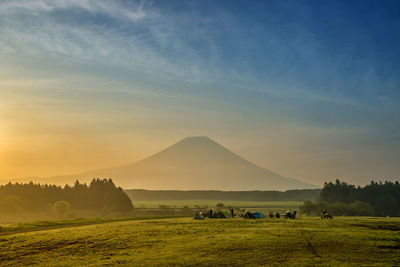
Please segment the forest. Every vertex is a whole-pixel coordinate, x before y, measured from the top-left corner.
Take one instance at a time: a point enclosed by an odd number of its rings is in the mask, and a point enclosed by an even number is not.
[[[317,214],[323,210],[328,209],[333,215],[349,215],[386,216],[400,216],[400,185],[399,181],[391,182],[392,181],[378,182],[371,181],[371,183],[363,187],[346,183],[337,179],[334,184],[333,182],[325,183],[323,188],[320,193],[319,201],[315,202],[307,201],[300,208],[301,211],[306,214]]]
[[[39,212],[50,211],[62,217],[72,210],[93,210],[111,212],[120,212],[125,213],[133,210],[133,204],[122,188],[116,186],[111,179],[93,179],[89,185],[76,181],[73,186],[66,185],[62,187],[54,185],[29,183],[10,183],[0,186],[0,215],[13,215],[25,212]]]

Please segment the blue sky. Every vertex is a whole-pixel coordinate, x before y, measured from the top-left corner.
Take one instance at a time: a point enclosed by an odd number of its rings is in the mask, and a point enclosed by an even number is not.
[[[121,164],[140,159],[188,135],[207,135],[262,166],[284,175],[315,183],[338,177],[357,183],[366,183],[373,177],[392,180],[400,172],[400,1],[167,1],[43,0],[21,1],[1,0],[0,5],[0,119],[3,126],[0,130],[3,166],[9,169],[0,176],[45,175],[82,171],[87,169]],[[101,159],[84,160],[91,155],[88,151],[104,155]],[[24,164],[25,172],[19,171]]]

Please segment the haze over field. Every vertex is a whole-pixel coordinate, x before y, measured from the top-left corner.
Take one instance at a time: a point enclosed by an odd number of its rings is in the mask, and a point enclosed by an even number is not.
[[[28,177],[52,177],[67,174],[78,174],[102,168],[113,168],[88,175],[115,175],[127,187],[170,188],[190,188],[241,189],[304,187],[303,183],[321,185],[328,180],[339,178],[354,184],[366,184],[372,180],[397,179],[400,172],[400,1],[235,1],[69,0],[0,0],[0,180]],[[244,161],[217,146],[212,148],[214,152],[202,154],[210,142],[195,148],[203,163],[195,162],[195,152],[174,154],[179,145],[140,162],[186,136],[210,136],[248,161]],[[288,180],[282,177],[293,177],[303,182]],[[215,159],[220,153],[224,154],[223,160]],[[156,180],[162,173],[166,180]],[[63,183],[60,176],[56,183]]]

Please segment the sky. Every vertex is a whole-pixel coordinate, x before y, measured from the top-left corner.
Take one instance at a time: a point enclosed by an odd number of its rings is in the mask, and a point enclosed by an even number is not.
[[[116,166],[133,162],[157,152],[188,136],[207,136],[249,160],[276,173],[315,184],[339,178],[355,184],[366,184],[373,180],[400,179],[400,1],[379,1],[206,1],[28,0],[0,0],[0,179],[80,173],[92,169]]]

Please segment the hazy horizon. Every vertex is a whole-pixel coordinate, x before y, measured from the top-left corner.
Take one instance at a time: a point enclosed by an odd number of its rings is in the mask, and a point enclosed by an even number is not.
[[[112,178],[113,182],[124,189],[172,190],[218,190],[231,191],[274,190],[284,191],[294,189],[313,189],[321,186],[300,181],[294,177],[285,177],[257,165],[241,157],[215,141],[205,136],[197,136],[185,138],[161,151],[137,162],[121,166],[114,166],[110,168],[103,168],[80,173],[50,177],[41,177],[18,179],[11,182],[28,182],[32,180],[37,183],[54,184],[62,186],[67,184],[72,186],[77,179],[80,183],[90,183],[94,177],[107,178]]]
[[[317,1],[119,1],[93,0],[49,1],[43,0],[21,1],[0,1],[0,179],[23,177],[41,177],[80,173],[91,170],[129,164],[150,156],[188,136],[208,136],[249,161],[283,176],[318,185],[337,178],[356,184],[364,185],[372,180],[393,180],[399,178],[400,168],[400,49],[400,5],[398,1],[338,1],[321,3]]]

